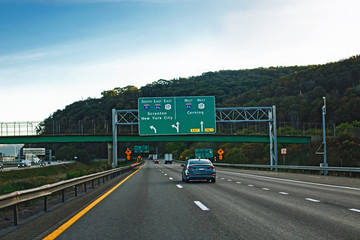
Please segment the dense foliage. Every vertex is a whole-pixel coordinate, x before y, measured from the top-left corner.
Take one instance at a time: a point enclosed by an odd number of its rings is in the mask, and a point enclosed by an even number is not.
[[[137,101],[139,97],[192,96],[216,96],[216,107],[265,106],[277,105],[277,123],[288,122],[292,130],[299,131],[301,123],[321,123],[321,108],[323,104],[322,96],[327,98],[327,107],[326,120],[328,125],[339,126],[360,120],[360,68],[360,55],[342,61],[320,65],[262,68],[242,70],[225,70],[214,72],[208,72],[198,76],[168,80],[162,79],[142,87],[128,86],[111,90],[103,90],[101,99],[89,99],[73,103],[62,110],[57,111],[44,121],[43,130],[45,134],[60,133],[104,133],[111,134],[111,115],[112,109],[137,109]],[[236,159],[242,158],[246,162],[255,162],[251,152],[257,150],[255,145],[243,144],[245,145],[229,147],[228,154]],[[107,150],[93,145],[90,152],[106,158]],[[268,157],[266,147],[262,146],[263,151],[257,151],[259,162]],[[185,150],[190,146],[181,146]],[[176,153],[180,153],[180,149],[176,149]]]

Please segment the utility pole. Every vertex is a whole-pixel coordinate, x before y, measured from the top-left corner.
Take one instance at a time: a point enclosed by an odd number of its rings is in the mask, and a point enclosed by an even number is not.
[[[323,167],[327,167],[328,165],[327,166],[326,151],[326,134],[325,123],[326,107],[326,97],[323,97],[324,103],[323,107],[322,108],[322,112],[323,128],[323,148],[324,146],[323,150],[324,158]],[[327,170],[325,170],[323,171],[324,175],[327,175]]]

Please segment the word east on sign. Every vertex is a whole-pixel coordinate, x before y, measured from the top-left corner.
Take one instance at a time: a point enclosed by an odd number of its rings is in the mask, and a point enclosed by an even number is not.
[[[214,97],[210,96],[202,97],[171,97],[149,98],[139,98],[138,101],[139,123],[139,135],[165,135],[188,134],[211,134],[216,133],[215,99]]]

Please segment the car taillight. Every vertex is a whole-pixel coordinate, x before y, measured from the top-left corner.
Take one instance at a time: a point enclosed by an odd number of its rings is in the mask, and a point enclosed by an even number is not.
[[[195,167],[189,167],[191,166],[187,167],[187,169],[195,169]]]
[[[215,167],[213,166],[209,167],[206,169],[215,169]]]

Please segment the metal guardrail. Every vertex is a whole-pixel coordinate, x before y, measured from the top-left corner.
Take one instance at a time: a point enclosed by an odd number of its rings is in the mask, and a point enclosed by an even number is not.
[[[267,169],[281,169],[302,170],[325,171],[346,172],[360,172],[360,168],[348,167],[324,167],[318,166],[320,167],[314,166],[302,166],[282,165],[273,166],[267,165],[263,165],[243,164],[236,164],[218,163],[214,163],[215,166],[225,166],[234,167],[251,168],[255,168],[260,169],[258,168]]]
[[[75,187],[75,198],[77,195],[77,186],[83,184],[86,193],[86,183],[91,182],[92,184],[92,188],[94,188],[94,180],[98,180],[98,185],[100,185],[100,179],[103,178],[103,183],[110,178],[120,175],[121,171],[131,169],[144,163],[139,163],[137,164],[133,164],[129,166],[117,168],[76,178],[71,179],[62,181],[56,183],[44,185],[36,188],[18,191],[13,192],[8,194],[0,195],[0,210],[7,207],[14,206],[14,226],[18,225],[19,220],[18,215],[18,204],[40,198],[44,196],[44,211],[48,211],[47,202],[48,201],[47,197],[57,192],[62,191],[62,202],[65,203],[65,189]]]
[[[360,172],[360,168],[350,167],[331,167],[311,166],[304,166],[284,165],[276,165],[278,166],[264,165],[244,164],[239,164],[219,163],[214,163],[212,164],[216,166],[235,167],[245,168],[266,169],[278,169],[299,170],[304,170],[319,171],[323,171],[344,172]],[[174,161],[182,163],[185,163],[185,161],[175,160]]]

